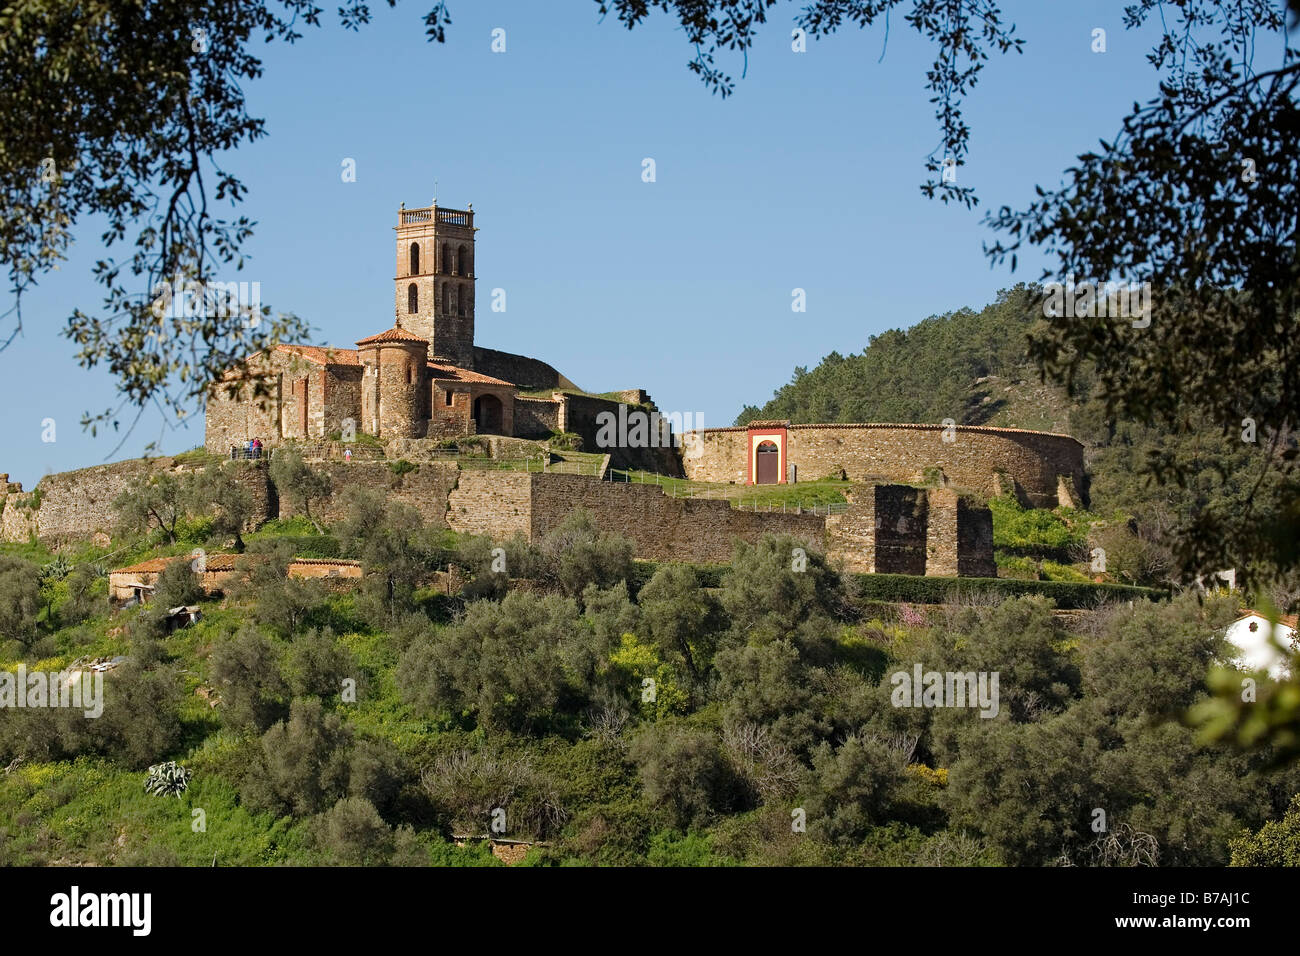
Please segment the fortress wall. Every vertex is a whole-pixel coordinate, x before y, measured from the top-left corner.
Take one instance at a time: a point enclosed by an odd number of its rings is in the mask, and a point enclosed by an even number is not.
[[[974,426],[956,426],[954,443],[943,442],[944,428],[940,425],[791,425],[788,430],[789,460],[797,466],[800,480],[817,480],[844,470],[850,479],[919,483],[925,480],[926,469],[940,468],[951,484],[984,494],[995,495],[995,472],[1007,472],[1035,507],[1054,507],[1057,503],[1058,477],[1070,478],[1077,489],[1083,487],[1083,446],[1068,436],[1020,430]],[[705,481],[743,481],[746,470],[746,429],[736,428],[702,431],[702,454],[683,461],[688,477]]]
[[[111,503],[130,481],[171,464],[171,459],[132,460],[43,476],[31,494],[23,496],[7,496],[4,519],[4,541],[26,541],[33,530],[41,541],[55,543],[110,532],[116,519]],[[19,502],[31,503],[39,497],[39,509],[22,508]]]
[[[319,370],[316,377],[321,379],[324,392],[318,433],[326,437],[343,431],[343,419],[352,418],[358,433],[362,431],[360,418],[362,370],[360,366],[340,366]]]
[[[579,507],[589,512],[599,528],[629,537],[639,558],[725,564],[731,559],[736,538],[753,543],[766,534],[788,533],[856,571],[994,576],[991,515],[987,509],[970,506],[953,491],[881,485],[851,490],[849,511],[826,518],[813,515],[733,509],[727,500],[673,498],[654,485],[607,482],[585,476],[499,471],[462,471],[456,463],[424,461],[415,472],[395,476],[386,461],[321,461],[312,465],[332,476],[333,495],[313,505],[313,516],[327,524],[345,519],[347,489],[360,486],[414,508],[428,525],[505,540],[519,533],[533,541],[554,529]],[[33,531],[44,541],[59,543],[110,531],[114,518],[111,502],[131,480],[172,464],[171,459],[135,460],[45,477],[39,485],[40,509],[21,506],[38,497],[8,485],[1,525],[5,541],[25,541]],[[238,478],[252,493],[255,505],[248,527],[256,527],[271,517],[290,518],[295,512],[288,498],[278,495],[268,476],[267,461],[237,463]]]
[[[878,573],[893,573],[921,575],[927,574],[929,506],[926,490],[896,485],[883,485],[872,488],[875,500],[875,535],[874,570]]]
[[[475,346],[473,350],[474,370],[514,384],[525,390],[548,389],[575,389],[575,385],[550,365],[539,360],[516,354]]]
[[[927,552],[924,573],[930,576],[957,576],[959,569],[959,511],[961,499],[956,492],[948,489],[930,489],[926,495],[928,507],[927,522]]]
[[[875,487],[849,489],[845,495],[850,505],[846,511],[829,515],[825,520],[828,555],[834,560],[842,561],[845,571],[857,573],[874,573],[876,537],[875,520]]]
[[[206,405],[205,448],[211,453],[227,457],[231,446],[244,446],[252,436],[258,436],[269,445],[278,444],[280,439],[280,420],[283,401],[282,390],[289,390],[289,385],[278,376],[267,383],[269,393],[264,399],[252,400],[250,386],[245,386],[243,396],[229,397],[222,386],[210,394]]]
[[[516,397],[514,401],[514,431],[516,436],[532,438],[547,438],[552,432],[559,431],[560,403],[551,400]]]
[[[599,528],[624,535],[633,541],[637,558],[719,563],[731,560],[735,537],[754,543],[765,533],[788,533],[820,550],[825,547],[825,518],[815,516],[734,510],[728,502],[714,499],[673,498],[664,494],[658,486],[597,481],[583,476],[531,474],[532,490],[531,535],[535,540],[559,525],[573,511],[581,507],[589,512]]]
[[[236,478],[252,496],[253,508],[244,530],[253,530],[278,514],[279,505],[277,492],[269,477],[269,460],[263,459],[258,461],[243,461],[234,463]]]
[[[957,572],[958,576],[983,577],[997,577],[997,568],[994,556],[992,511],[987,508],[973,506],[964,498],[959,498],[957,515],[958,549]]]
[[[652,435],[650,415],[658,411],[652,402],[641,406],[622,401],[566,393],[564,399],[566,410],[565,430],[582,436],[582,451],[611,454],[611,468],[649,471],[682,478],[679,449],[673,447],[661,431],[657,437]],[[597,442],[600,429],[597,417],[605,413],[614,416],[616,440],[634,437],[632,414],[645,415],[644,446],[617,445],[603,448]],[[621,405],[627,405],[627,435],[617,433]],[[622,395],[636,394],[648,398],[642,390],[627,390]]]
[[[722,429],[707,429],[696,433],[698,437],[698,443],[693,450],[693,455],[683,455],[683,467],[687,478],[698,481],[744,484],[747,479],[747,430],[743,428],[726,428]],[[815,477],[825,477],[806,473],[801,466],[798,473],[799,480],[811,480]]]
[[[487,471],[460,471],[458,481],[448,497],[447,525],[459,532],[487,536],[503,542],[517,534],[529,537],[531,527],[532,495],[531,475],[523,472]]]
[[[449,462],[419,462],[417,470],[399,476],[394,474],[386,461],[354,461],[350,462],[328,461],[311,463],[312,469],[330,474],[333,492],[326,500],[312,502],[313,517],[325,524],[341,521],[347,514],[345,503],[349,489],[356,487],[370,489],[379,493],[387,500],[412,506],[419,513],[426,524],[438,528],[448,527],[446,511],[449,494],[456,484],[458,466]],[[278,516],[283,519],[291,517],[297,512],[286,495],[279,497]]]
[[[33,532],[42,542],[56,545],[111,532],[117,518],[111,503],[134,480],[174,466],[172,458],[135,459],[44,476],[31,493],[6,494],[3,520],[0,524],[0,539],[10,542],[26,541]],[[251,493],[254,505],[249,527],[256,527],[274,513],[274,492],[266,475],[264,463],[246,463],[239,467],[238,479]],[[39,499],[39,508],[30,507]]]

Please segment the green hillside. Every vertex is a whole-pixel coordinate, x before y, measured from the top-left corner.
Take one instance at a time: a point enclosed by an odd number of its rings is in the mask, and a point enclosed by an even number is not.
[[[1032,287],[1021,285],[1001,294],[997,302],[979,311],[968,309],[928,318],[905,330],[893,329],[872,337],[864,351],[845,357],[834,351],[812,370],[796,368],[790,383],[778,389],[763,407],[748,406],[737,416],[736,425],[755,419],[787,419],[796,423],[827,422],[938,422],[950,417],[961,424],[1004,425],[1065,430],[1071,405],[1062,389],[1040,385],[1026,357],[1025,338],[1034,321],[1041,321],[1041,299]]]

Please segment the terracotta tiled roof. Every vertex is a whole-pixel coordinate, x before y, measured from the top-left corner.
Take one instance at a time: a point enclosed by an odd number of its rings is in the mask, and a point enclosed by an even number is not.
[[[357,346],[386,343],[401,343],[428,344],[428,340],[407,330],[395,327],[357,341]]]
[[[789,420],[753,420],[748,423],[746,427],[750,429],[760,428],[767,429],[788,427],[790,424]]]
[[[278,345],[276,351],[295,354],[315,363],[323,365],[358,365],[360,362],[357,350],[328,347],[324,347],[301,345]]]
[[[515,388],[514,384],[491,376],[458,367],[458,366],[428,362],[428,366],[431,376],[434,380],[484,384]]]
[[[264,560],[263,556],[254,554],[215,553],[206,555],[206,570],[211,571],[227,571],[236,569],[241,558],[245,558],[253,561]],[[179,560],[192,560],[191,555],[178,555],[174,556],[149,559],[127,567],[113,569],[111,573],[141,573],[160,572],[171,562]],[[305,558],[294,557],[291,563],[298,565],[318,565],[344,567],[360,567],[360,561],[343,559]]]
[[[189,555],[177,555],[173,556],[149,559],[127,567],[114,569],[109,573],[137,573],[160,572],[169,564],[175,561],[182,560],[188,561],[194,559]],[[235,569],[237,560],[242,556],[236,554],[219,553],[215,554],[207,554],[205,558],[205,566],[207,571],[227,571]]]

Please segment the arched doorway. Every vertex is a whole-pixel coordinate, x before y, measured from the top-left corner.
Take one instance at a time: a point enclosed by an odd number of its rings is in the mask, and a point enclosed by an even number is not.
[[[473,409],[474,417],[479,433],[498,433],[502,432],[503,416],[503,408],[500,399],[490,394],[484,394],[474,400]]]
[[[756,449],[756,484],[775,484],[780,482],[780,456],[779,449],[776,444],[770,441],[762,441]]]

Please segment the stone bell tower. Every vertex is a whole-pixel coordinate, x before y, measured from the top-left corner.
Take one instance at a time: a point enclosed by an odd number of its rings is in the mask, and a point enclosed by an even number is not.
[[[430,361],[467,368],[473,368],[474,322],[474,260],[475,232],[472,203],[464,211],[439,206],[435,199],[429,208],[408,209],[402,204],[396,229],[395,313],[397,325],[428,340]]]

